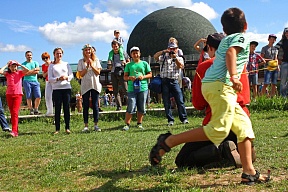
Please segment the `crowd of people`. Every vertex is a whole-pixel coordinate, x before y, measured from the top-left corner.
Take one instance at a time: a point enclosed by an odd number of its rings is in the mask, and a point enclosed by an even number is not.
[[[270,175],[263,176],[253,166],[256,156],[253,141],[255,137],[247,108],[250,101],[250,84],[252,89],[254,99],[259,95],[267,94],[266,88],[271,84],[271,90],[268,94],[272,97],[277,94],[277,87],[278,71],[281,75],[280,95],[287,98],[288,54],[288,28],[284,29],[281,40],[274,46],[277,38],[273,33],[268,36],[268,44],[261,49],[261,55],[254,52],[259,43],[255,41],[249,41],[245,34],[247,26],[244,12],[237,8],[229,8],[222,14],[221,21],[225,34],[221,33],[211,34],[195,43],[194,48],[201,54],[193,81],[192,100],[193,106],[199,110],[205,110],[205,117],[201,127],[175,135],[168,132],[159,136],[155,145],[151,150],[149,157],[151,165],[158,165],[162,160],[162,156],[176,146],[185,143],[176,158],[175,162],[178,167],[185,167],[202,166],[225,159],[232,163],[236,167],[242,167],[241,183],[249,185],[270,181]],[[113,95],[105,92],[102,98],[105,106],[109,106],[114,95],[116,111],[122,110],[122,100],[119,92],[120,86],[127,97],[127,106],[124,124],[122,131],[128,131],[131,127],[132,115],[137,113],[137,128],[144,130],[143,120],[146,110],[146,103],[148,92],[148,79],[152,78],[152,72],[148,63],[140,59],[141,53],[139,47],[133,46],[129,51],[130,57],[123,49],[123,40],[120,36],[119,30],[114,30],[115,37],[111,43],[112,49],[109,53],[108,60],[113,88]],[[2,102],[0,98],[0,122],[3,131],[8,131],[14,137],[18,137],[18,115],[22,99],[22,83],[26,96],[26,101],[31,115],[40,114],[39,107],[41,99],[40,85],[37,78],[40,68],[38,62],[32,60],[32,52],[28,50],[25,54],[26,61],[21,64],[16,61],[10,60],[0,71],[7,79],[7,87],[6,98],[11,116],[12,130],[9,126],[3,112]],[[71,81],[74,77],[71,68],[68,63],[62,60],[64,52],[62,48],[56,47],[53,52],[54,60],[50,59],[49,53],[45,52],[41,55],[43,62],[42,69],[45,80],[45,99],[47,111],[46,116],[55,116],[55,134],[60,133],[60,115],[63,107],[66,134],[71,134],[70,119]],[[182,90],[181,89],[184,66],[183,51],[179,48],[177,38],[171,37],[166,48],[155,53],[154,58],[160,65],[160,76],[162,80],[162,97],[168,126],[173,126],[175,121],[171,109],[171,97],[175,100],[181,124],[189,124]],[[83,114],[84,132],[89,131],[89,108],[93,109],[93,130],[100,133],[99,118],[99,103],[102,86],[99,78],[102,68],[99,60],[96,55],[96,48],[87,43],[82,49],[83,57],[78,61],[77,72],[81,81],[81,90],[77,94],[77,99],[82,102]],[[264,65],[264,86],[259,94],[258,88],[258,79],[259,65]],[[36,99],[32,104],[32,95]]]

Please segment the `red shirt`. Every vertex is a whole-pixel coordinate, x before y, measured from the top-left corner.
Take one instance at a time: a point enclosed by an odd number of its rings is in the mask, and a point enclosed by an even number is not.
[[[17,70],[19,71],[9,73],[7,72],[4,73],[5,78],[6,76],[7,82],[7,88],[6,93],[7,95],[10,94],[14,95],[17,94],[23,95],[22,86],[22,77],[24,77],[24,73],[20,70]]]
[[[45,63],[43,64],[42,65],[42,72],[45,73],[49,70],[48,69],[49,65],[46,65]],[[48,72],[47,75],[45,79],[47,82],[48,80]]]
[[[201,87],[202,84],[201,81],[203,78],[207,69],[212,65],[215,58],[215,57],[201,63],[197,66],[196,73],[194,77],[192,89],[192,103],[194,107],[198,110],[204,110],[205,108],[205,116],[202,125],[206,125],[210,121],[211,115],[211,109],[208,103],[204,98],[202,94]],[[237,101],[243,109],[247,114],[249,117],[250,115],[249,111],[246,105],[250,103],[250,89],[248,76],[245,72],[246,72],[246,64],[243,70],[244,73],[241,76],[240,80],[243,85],[243,90],[239,93],[238,94]]]

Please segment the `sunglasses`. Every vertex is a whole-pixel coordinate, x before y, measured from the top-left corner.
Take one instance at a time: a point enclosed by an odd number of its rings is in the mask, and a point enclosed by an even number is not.
[[[42,60],[44,60],[48,59],[48,57],[43,57]]]

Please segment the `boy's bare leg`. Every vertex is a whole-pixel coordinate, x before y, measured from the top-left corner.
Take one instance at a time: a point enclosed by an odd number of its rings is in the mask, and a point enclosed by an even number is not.
[[[252,163],[251,148],[252,144],[250,139],[248,138],[247,138],[242,142],[238,143],[238,148],[243,169],[243,173],[245,173],[249,175],[255,175],[256,173],[256,172]],[[259,180],[265,181],[265,177],[264,177],[261,175],[260,174]],[[243,181],[246,181],[248,179],[243,179]]]
[[[132,114],[126,112],[125,117],[125,122],[126,124],[130,124],[131,123],[132,115]]]
[[[144,114],[137,111],[137,123],[142,123],[144,115]]]

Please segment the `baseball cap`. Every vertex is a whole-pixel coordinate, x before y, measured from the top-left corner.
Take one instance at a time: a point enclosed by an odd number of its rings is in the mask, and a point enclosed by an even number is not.
[[[277,36],[274,34],[270,34],[268,37],[268,38],[273,37],[276,39],[277,39]]]
[[[284,27],[284,32],[288,32],[288,27],[286,27],[285,29]]]
[[[256,41],[252,41],[251,40],[250,45],[254,44],[254,45],[258,46],[258,42]]]
[[[176,43],[170,42],[168,44],[168,48],[178,48],[178,45]]]
[[[218,49],[218,47],[221,41],[225,36],[223,33],[216,33],[208,35],[207,39],[206,44],[211,46],[217,49]]]
[[[132,53],[132,51],[140,51],[139,47],[134,46],[130,49],[130,53]]]
[[[8,62],[8,66],[10,66],[14,64],[18,66],[22,65],[18,62],[14,60],[9,60]]]
[[[82,49],[83,50],[87,48],[91,48],[93,47],[89,44],[85,44]]]

